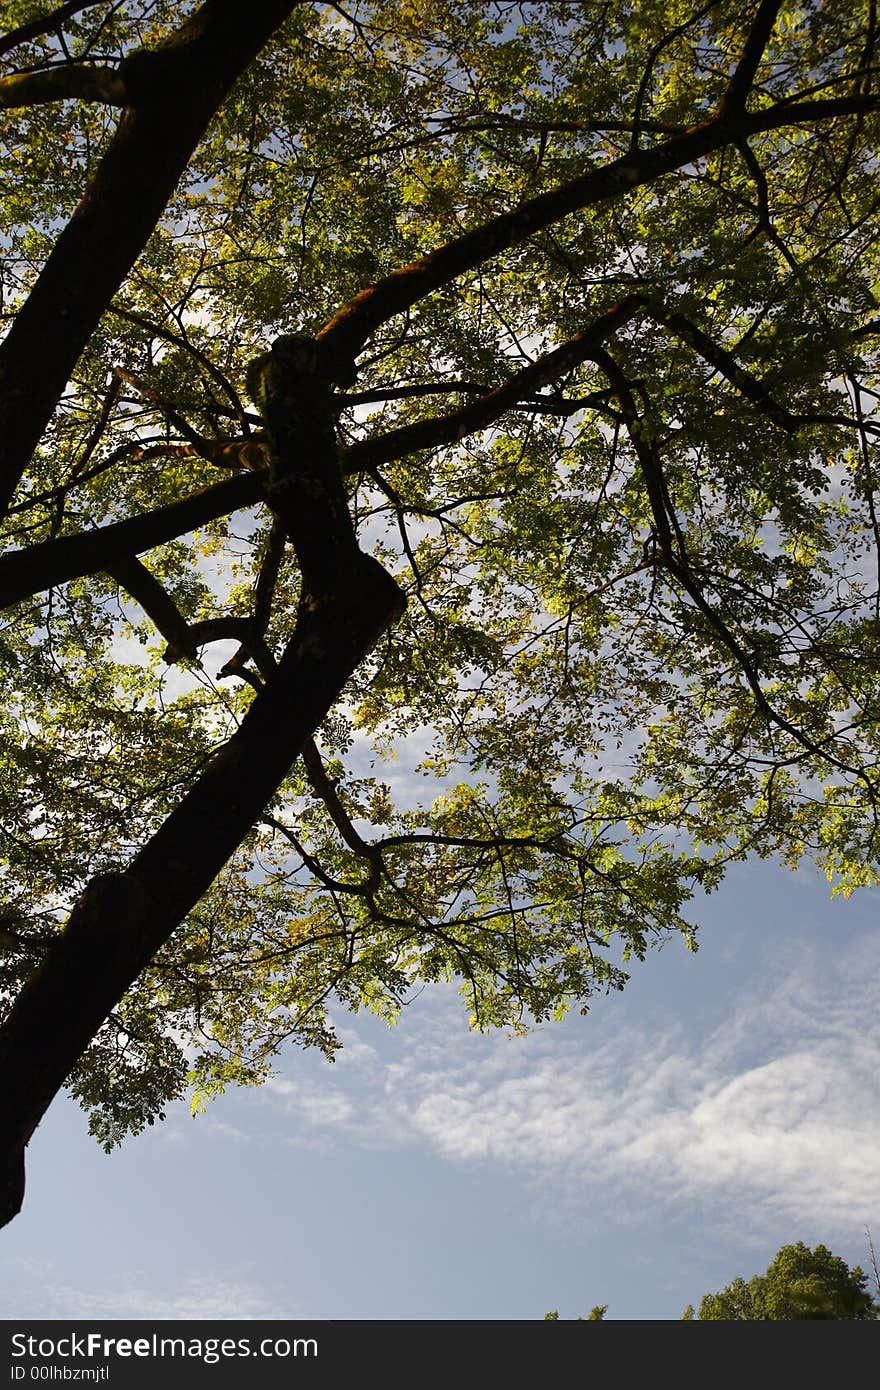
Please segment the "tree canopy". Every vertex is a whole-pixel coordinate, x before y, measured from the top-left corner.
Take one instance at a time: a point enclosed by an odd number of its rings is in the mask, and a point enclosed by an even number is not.
[[[852,1269],[820,1243],[813,1251],[802,1242],[780,1248],[764,1275],[755,1276],[747,1282],[739,1277],[720,1293],[703,1296],[698,1316],[699,1320],[872,1320],[880,1316],[880,1304],[875,1303],[867,1287],[867,1276],[858,1265]],[[693,1309],[689,1306],[684,1315],[685,1320],[693,1318]]]
[[[574,1320],[604,1320],[608,1305],[595,1305],[586,1317],[579,1316]],[[544,1314],[544,1320],[559,1320],[559,1315],[557,1310]]]
[[[332,1008],[369,1008],[392,1020],[422,981],[459,980],[475,1025],[527,1025],[624,984],[628,963],[671,935],[696,944],[687,902],[747,853],[818,860],[838,892],[877,882],[880,521],[876,510],[878,24],[873,0],[615,0],[603,5],[504,0],[204,0],[7,0],[0,39],[0,126],[8,175],[0,188],[0,505],[3,515],[0,741],[0,980],[10,1006],[0,1032],[3,1220],[22,1203],[24,1147],[60,1086],[71,1088],[106,1146],[149,1123],[190,1086],[196,1107],[229,1082],[260,1081],[287,1040],[333,1052]]]

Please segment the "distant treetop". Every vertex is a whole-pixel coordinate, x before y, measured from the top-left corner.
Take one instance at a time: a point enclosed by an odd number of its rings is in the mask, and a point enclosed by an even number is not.
[[[812,1250],[802,1242],[781,1247],[764,1275],[756,1275],[747,1282],[738,1277],[722,1291],[702,1297],[698,1318],[702,1320],[871,1320],[880,1317],[880,1307],[867,1288],[868,1277],[860,1267],[851,1268],[821,1244]],[[687,1320],[695,1318],[693,1307],[689,1306],[682,1317]]]

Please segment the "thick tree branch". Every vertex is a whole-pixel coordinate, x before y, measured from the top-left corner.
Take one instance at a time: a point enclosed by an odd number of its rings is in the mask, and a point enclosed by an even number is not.
[[[277,520],[271,530],[256,585],[254,608],[254,622],[260,635],[264,634],[270,620],[272,603],[286,544],[286,530]]]
[[[743,113],[734,121],[729,114],[721,115],[646,150],[632,150],[617,160],[536,197],[478,227],[375,283],[346,304],[317,334],[343,385],[349,380],[354,360],[372,333],[391,318],[410,309],[424,297],[572,213],[594,206],[684,167],[750,135],[779,128],[878,109],[880,96],[857,95],[834,99],[802,102]]]
[[[141,606],[175,654],[175,660],[185,657],[196,659],[198,649],[191,630],[185,619],[170,596],[156,577],[134,556],[114,561],[106,570]]]
[[[342,377],[373,332],[392,317],[411,308],[425,296],[573,212],[623,194],[641,184],[708,154],[725,139],[713,121],[645,151],[634,151],[571,182],[536,197],[478,227],[390,275],[359,294],[336,314],[317,336]]]
[[[477,400],[448,415],[434,417],[392,430],[382,436],[353,444],[343,453],[343,469],[348,473],[366,471],[424,448],[434,448],[454,441],[487,427],[536,389],[551,382],[591,357],[597,345],[632,319],[642,307],[643,298],[633,294],[611,308],[585,330],[516,374],[509,380]]]
[[[167,506],[92,531],[55,539],[0,557],[0,610],[51,587],[82,576],[109,569],[114,563],[156,547],[235,510],[253,505],[262,499],[264,480],[257,474],[243,473]]]
[[[377,853],[376,849],[360,836],[338,796],[335,785],[328,775],[319,751],[313,739],[309,739],[304,745],[302,755],[310,785],[325,806],[344,843],[356,854],[373,862]]]
[[[756,134],[784,128],[790,125],[808,125],[850,115],[862,115],[880,108],[880,94],[864,94],[834,98],[803,100],[789,102],[781,101],[776,105],[745,113],[738,125],[739,133],[733,143]]]
[[[186,647],[171,640],[163,655],[163,659],[170,664],[175,663],[197,651],[201,647],[217,641],[235,640],[244,644],[250,655],[258,637],[253,619],[231,615],[221,615],[213,618],[202,619],[186,625]]]
[[[283,335],[275,340],[271,351],[249,363],[248,388],[265,421],[270,450],[270,459],[265,498],[293,542],[302,572],[304,593],[316,595],[336,590],[346,574],[359,571],[364,558],[358,544],[342,480],[335,428],[336,413],[326,358],[315,340],[304,335]]]
[[[761,0],[756,16],[745,42],[740,59],[728,85],[720,106],[720,111],[725,115],[731,115],[744,109],[746,100],[766,48],[785,0]]]
[[[595,356],[595,347],[643,311],[689,345],[778,426],[792,433],[801,422],[776,402],[759,380],[737,363],[736,359],[686,316],[666,308],[651,296],[636,293],[624,299],[584,331],[479,399],[448,415],[431,417],[354,444],[344,451],[342,463],[346,473],[369,472],[392,460],[428,448],[436,448],[462,438],[494,423],[506,410],[525,404],[538,405],[541,399],[530,396],[536,387],[547,384],[580,363]],[[565,403],[567,409],[603,404],[603,397],[597,394],[578,402],[546,402],[552,412]],[[831,422],[848,423],[842,419]]]
[[[208,0],[159,50],[131,53],[119,70],[130,102],[81,202],[63,231],[0,349],[0,515],[4,511],[84,347],[153,231],[211,118],[235,80],[293,8],[297,0],[267,0],[247,5]]]
[[[636,131],[657,134],[681,134],[684,128],[679,124],[654,120],[637,120],[597,117],[593,119],[545,120],[518,117],[503,112],[493,113],[477,118],[429,118],[426,124],[439,126],[439,134],[479,132],[487,130],[509,129],[540,134],[561,133],[632,133]]]
[[[27,106],[67,99],[77,99],[121,106],[126,105],[126,87],[116,69],[86,64],[65,64],[56,67],[0,78],[0,109]]]
[[[486,396],[494,389],[483,383],[455,380],[445,383],[414,383],[396,388],[377,388],[373,391],[354,392],[336,395],[334,399],[338,409],[346,409],[359,404],[378,403],[431,396],[456,394]],[[604,391],[577,398],[543,395],[523,396],[516,402],[517,408],[559,416],[568,416],[582,410],[594,408],[608,410],[608,392]]]

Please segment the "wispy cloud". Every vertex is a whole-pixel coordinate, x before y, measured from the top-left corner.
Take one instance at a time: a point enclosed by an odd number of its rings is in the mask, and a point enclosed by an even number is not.
[[[627,1190],[636,1201],[703,1202],[705,1214],[727,1222],[735,1208],[755,1227],[772,1217],[833,1233],[880,1221],[880,1094],[880,1028],[873,985],[880,965],[880,945],[863,943],[846,956],[803,959],[759,999],[731,999],[729,1012],[709,1029],[677,1026],[658,1034],[602,1021],[601,1043],[589,1024],[543,1030],[523,1040],[466,1036],[453,1002],[438,998],[408,1018],[395,1061],[380,1063],[375,1053],[323,1080],[307,1076],[270,1083],[279,1102],[303,1125],[327,1134],[337,1129],[365,1145],[422,1141],[451,1161],[501,1165],[539,1183],[552,1182],[555,1196],[592,1204],[612,1184],[618,1201]]]
[[[125,1287],[83,1289],[64,1282],[53,1265],[46,1262],[17,1259],[9,1262],[6,1273],[10,1283],[2,1289],[3,1315],[6,1319],[39,1317],[45,1319],[100,1319],[161,1321],[168,1320],[280,1320],[298,1316],[297,1310],[279,1306],[271,1301],[259,1287],[224,1278],[213,1270],[188,1276],[163,1295],[149,1287],[149,1280],[134,1273],[129,1276]]]

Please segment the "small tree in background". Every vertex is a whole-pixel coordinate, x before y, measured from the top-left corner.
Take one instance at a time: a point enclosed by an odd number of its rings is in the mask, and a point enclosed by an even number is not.
[[[589,1320],[604,1320],[608,1305],[595,1305],[586,1318],[580,1316],[574,1320],[580,1321]],[[559,1313],[555,1310],[544,1315],[544,1320],[559,1320]]]
[[[870,1320],[880,1317],[880,1304],[876,1303],[867,1287],[867,1276],[859,1266],[851,1268],[821,1244],[812,1250],[802,1242],[781,1247],[764,1275],[756,1275],[747,1282],[739,1277],[719,1293],[702,1297],[698,1318],[704,1320]],[[694,1308],[689,1305],[683,1316],[687,1321],[694,1318]]]

